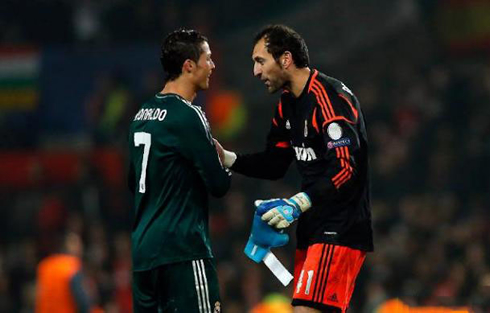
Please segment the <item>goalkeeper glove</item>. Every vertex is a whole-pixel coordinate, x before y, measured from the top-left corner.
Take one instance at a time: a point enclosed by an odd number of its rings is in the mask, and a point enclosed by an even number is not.
[[[245,254],[256,263],[260,263],[262,260],[270,250],[270,248],[279,247],[284,245],[288,243],[289,237],[287,234],[281,233],[275,230],[270,227],[266,223],[262,221],[259,215],[256,214],[255,213],[250,236],[244,251]]]
[[[309,197],[306,193],[302,192],[288,199],[273,199],[264,201],[260,200],[255,201],[255,205],[257,208],[257,213],[261,216],[263,221],[267,222],[269,225],[279,229],[284,229],[291,225],[294,221],[298,219],[300,215],[311,207],[311,201]]]

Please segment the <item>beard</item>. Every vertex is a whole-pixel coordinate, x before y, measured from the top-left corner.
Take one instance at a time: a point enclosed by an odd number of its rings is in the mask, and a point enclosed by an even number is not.
[[[269,86],[267,86],[268,91],[271,95],[279,90],[286,88],[290,83],[287,76],[286,75],[282,65],[278,62],[276,60],[276,64],[280,67],[270,75],[274,77],[274,79],[269,78],[268,80],[269,82]]]
[[[289,82],[287,80],[283,79],[278,79],[273,81],[269,80],[269,86],[267,86],[267,89],[270,94],[272,94],[287,87],[289,84]]]

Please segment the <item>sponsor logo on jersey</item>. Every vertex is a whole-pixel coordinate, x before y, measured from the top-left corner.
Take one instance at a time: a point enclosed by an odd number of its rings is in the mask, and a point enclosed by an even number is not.
[[[144,120],[147,121],[151,121],[155,120],[162,121],[164,120],[167,114],[167,110],[157,108],[155,109],[151,108],[149,109],[140,109],[134,118],[134,121],[140,121]]]
[[[333,122],[329,124],[327,128],[327,133],[330,138],[334,140],[337,140],[341,138],[342,136],[342,130],[341,126],[337,123],[335,122]]]
[[[351,142],[349,138],[344,138],[337,140],[333,141],[329,141],[327,144],[327,148],[330,149],[339,147],[348,146],[352,143]]]
[[[312,161],[317,159],[317,157],[313,149],[311,148],[307,148],[303,146],[304,147],[293,147],[296,153],[296,157],[298,161]]]
[[[333,240],[337,237],[338,233],[337,232],[329,231],[324,231],[324,236],[328,238],[329,240]]]

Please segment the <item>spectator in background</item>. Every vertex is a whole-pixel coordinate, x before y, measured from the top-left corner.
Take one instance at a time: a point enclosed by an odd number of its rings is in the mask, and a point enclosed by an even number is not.
[[[60,253],[49,256],[44,259],[39,263],[37,271],[37,285],[35,309],[36,313],[76,312],[91,312],[91,301],[84,287],[82,271],[82,263],[81,259],[83,252],[83,245],[80,236],[74,233],[69,233],[64,236]]]
[[[74,35],[77,40],[84,43],[89,42],[95,41],[102,31],[101,14],[103,3],[102,1],[86,0],[81,0],[73,3],[73,20],[72,22],[74,30]]]

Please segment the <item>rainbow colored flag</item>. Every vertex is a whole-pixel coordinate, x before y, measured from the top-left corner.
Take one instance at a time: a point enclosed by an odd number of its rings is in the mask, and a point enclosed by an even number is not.
[[[39,82],[41,63],[40,53],[37,49],[28,47],[0,47],[0,111],[10,111],[14,110],[29,111],[33,110],[37,107],[39,100]]]

